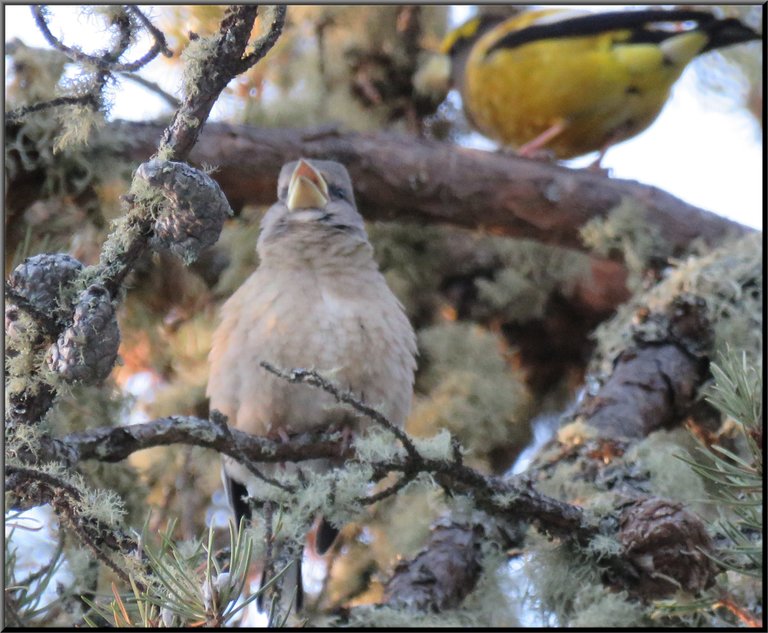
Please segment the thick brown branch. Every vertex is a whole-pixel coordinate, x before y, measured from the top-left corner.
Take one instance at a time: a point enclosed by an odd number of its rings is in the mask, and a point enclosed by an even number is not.
[[[744,234],[752,229],[691,205],[655,187],[503,154],[463,148],[447,143],[417,139],[390,133],[341,133],[335,129],[265,129],[212,122],[190,156],[194,162],[218,166],[214,175],[234,209],[246,204],[269,204],[274,201],[277,178],[281,165],[300,156],[332,159],[345,163],[354,181],[358,205],[367,219],[402,220],[449,223],[584,250],[578,230],[591,219],[605,216],[627,200],[636,205],[636,212],[669,246],[672,254],[682,252],[696,237],[714,245],[729,233]],[[154,123],[113,122],[109,135],[132,139],[127,153],[130,159],[142,159],[152,147],[161,129]]]
[[[385,603],[395,607],[435,612],[458,607],[463,600],[474,588],[483,570],[479,562],[482,556],[481,547],[485,533],[479,525],[470,526],[452,523],[433,527],[429,542],[414,559],[400,561],[386,587]]]
[[[700,386],[707,375],[708,360],[698,351],[707,347],[712,337],[711,327],[706,318],[706,304],[702,299],[681,294],[671,302],[665,313],[652,314],[646,322],[638,325],[634,334],[635,342],[618,356],[612,373],[595,395],[585,399],[575,415],[597,430],[601,438],[644,438],[653,431],[678,424],[692,404]],[[645,334],[641,327],[646,327],[652,334]]]
[[[598,429],[601,437],[645,437],[653,431],[679,423],[683,407],[691,403],[701,378],[700,365],[676,345],[669,344],[630,351],[620,356],[615,369],[610,378],[595,396],[586,400],[579,413],[584,416],[589,425]]]

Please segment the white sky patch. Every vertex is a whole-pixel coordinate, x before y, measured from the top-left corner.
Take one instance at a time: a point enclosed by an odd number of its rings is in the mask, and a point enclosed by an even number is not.
[[[21,583],[32,574],[51,561],[57,547],[58,520],[49,505],[32,508],[17,515],[5,514],[5,527],[6,551],[15,552],[16,560],[14,581]],[[35,609],[42,609],[58,598],[56,588],[58,583],[65,587],[74,583],[74,578],[65,559],[58,568],[40,597],[39,603],[30,606]],[[32,592],[37,585],[38,581],[33,581],[29,586]]]
[[[602,166],[612,169],[613,177],[634,179],[654,185],[695,205],[748,225],[762,229],[762,200],[763,154],[759,123],[744,109],[722,110],[710,102],[697,84],[695,70],[690,66],[676,85],[671,98],[655,123],[645,133],[609,149]]]

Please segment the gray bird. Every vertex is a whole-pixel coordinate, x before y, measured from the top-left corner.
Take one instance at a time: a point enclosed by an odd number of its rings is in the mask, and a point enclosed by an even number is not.
[[[255,435],[281,437],[295,433],[332,429],[358,430],[364,422],[336,403],[330,395],[305,385],[291,384],[260,367],[262,360],[281,368],[312,368],[377,409],[401,428],[410,410],[415,367],[416,341],[412,326],[379,270],[360,215],[356,207],[351,180],[345,167],[337,162],[303,159],[283,165],[278,182],[278,201],[263,215],[257,247],[261,264],[222,307],[220,324],[213,336],[207,392],[211,407],[227,415],[230,426]],[[223,474],[228,496],[237,520],[249,512],[245,499],[254,476],[235,460],[223,458]],[[315,542],[318,553],[325,553],[339,530],[321,519]],[[301,609],[302,594],[299,553],[296,562],[296,609]],[[331,465],[317,461],[310,466],[318,471]]]

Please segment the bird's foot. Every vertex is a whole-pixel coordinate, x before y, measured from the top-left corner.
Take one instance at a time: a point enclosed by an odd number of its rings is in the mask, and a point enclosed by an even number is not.
[[[552,125],[536,137],[518,148],[517,154],[522,157],[537,160],[546,160],[549,162],[554,162],[554,152],[546,147],[549,142],[558,136],[567,129],[568,125],[565,120],[558,120]]]
[[[603,168],[601,164],[604,154],[602,151],[599,156],[591,163],[584,169],[598,175],[602,175],[606,177],[610,177],[611,173],[611,168],[604,167]]]

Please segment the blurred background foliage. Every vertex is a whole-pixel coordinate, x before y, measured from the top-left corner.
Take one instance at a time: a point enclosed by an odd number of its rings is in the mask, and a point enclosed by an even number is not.
[[[414,407],[406,430],[427,437],[446,427],[463,442],[469,464],[487,473],[504,474],[531,439],[531,421],[539,415],[563,410],[577,396],[595,343],[590,333],[610,314],[574,299],[574,287],[590,283],[589,255],[453,227],[389,222],[367,226],[380,266],[418,332],[420,354]],[[231,122],[267,127],[336,125],[345,130],[389,130],[461,142],[469,131],[460,110],[442,94],[416,89],[413,78],[450,27],[450,8],[442,5],[290,6],[285,32],[267,58],[228,86],[217,115]],[[46,420],[57,433],[178,414],[206,415],[207,356],[219,306],[258,265],[255,245],[262,208],[246,207],[228,220],[218,244],[189,269],[169,255],[153,254],[129,278],[127,296],[120,309],[121,357],[106,388],[72,389]],[[34,200],[7,200],[5,265],[7,272],[26,257],[42,252],[67,251],[87,265],[95,263],[111,222],[122,213],[120,201],[135,166],[121,160],[120,147],[131,140],[108,138],[98,132],[88,145],[72,145],[54,154],[50,147],[60,130],[56,118],[43,114],[29,117],[6,140],[6,176],[39,170],[45,176]],[[192,539],[213,522],[224,542],[228,515],[221,489],[218,454],[191,447],[169,447],[140,452],[118,465],[87,464],[83,468],[98,486],[117,490],[125,501],[128,524],[141,525],[151,508],[149,527],[154,533],[173,526],[175,539]],[[429,526],[451,505],[441,492],[425,486],[416,486],[373,507],[344,531],[319,600],[324,607],[376,602],[398,558],[415,554],[429,535]],[[53,50],[41,55],[17,41],[7,52],[13,70],[6,82],[8,108],[51,97],[68,64]],[[715,92],[740,101],[762,121],[762,70],[759,59],[738,49],[707,57],[700,79]],[[155,22],[165,33],[175,56],[155,63],[168,65],[170,77],[191,37],[213,34],[224,6],[155,6]],[[722,9],[760,28],[758,7],[728,7]],[[570,486],[568,494],[551,482],[546,492],[573,499],[574,478],[566,473],[558,480]],[[662,444],[689,442],[682,433],[666,435]],[[608,351],[618,344],[603,331],[598,342]],[[520,7],[487,6],[480,12],[510,12]],[[640,460],[656,452],[638,447],[633,455]]]

